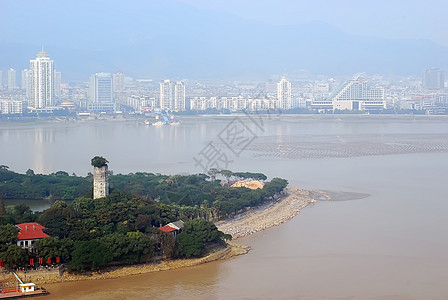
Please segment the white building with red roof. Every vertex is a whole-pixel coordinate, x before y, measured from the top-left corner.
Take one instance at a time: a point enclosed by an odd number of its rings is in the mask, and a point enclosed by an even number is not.
[[[41,239],[51,237],[42,231],[46,228],[38,223],[34,222],[29,223],[23,223],[15,225],[19,229],[18,236],[17,245],[25,249],[32,249],[35,242]]]
[[[182,220],[178,220],[180,221],[173,222],[161,227],[159,227],[159,229],[165,232],[170,233],[174,236],[176,236],[181,232],[184,225],[184,223]]]

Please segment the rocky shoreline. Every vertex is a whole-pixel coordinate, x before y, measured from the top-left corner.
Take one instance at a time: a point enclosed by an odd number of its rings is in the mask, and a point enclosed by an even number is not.
[[[231,234],[233,239],[237,239],[266,229],[275,226],[277,226],[289,220],[300,213],[300,210],[312,203],[314,203],[319,199],[329,200],[329,196],[327,192],[321,191],[310,191],[288,186],[284,191],[284,195],[274,202],[262,206],[258,208],[252,209],[244,213],[237,215],[232,219],[217,223],[217,228],[227,234]]]

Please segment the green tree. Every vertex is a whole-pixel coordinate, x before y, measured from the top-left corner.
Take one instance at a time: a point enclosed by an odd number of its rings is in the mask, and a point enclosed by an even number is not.
[[[0,225],[0,244],[7,244],[11,243],[15,244],[17,241],[17,235],[18,231],[17,227],[11,224],[6,224],[8,225]]]
[[[219,170],[218,170],[215,168],[210,168],[210,169],[207,173],[210,177],[213,183],[216,178],[216,175],[219,174]]]
[[[28,169],[25,174],[28,176],[35,176],[35,172],[31,169]]]
[[[107,248],[104,244],[97,240],[92,240],[88,241],[81,241],[75,242],[74,247],[72,254],[72,259],[68,266],[69,270],[75,271],[96,270],[110,262],[113,258],[112,252]]]
[[[233,174],[233,172],[229,170],[222,170],[221,169],[220,174],[224,176],[229,183],[230,178]]]
[[[0,199],[0,217],[6,215],[7,211],[6,209],[6,205],[4,199]]]
[[[180,256],[189,257],[196,257],[200,256],[204,253],[205,247],[205,246],[203,242],[200,237],[193,234],[189,234],[184,233],[180,234],[179,234],[176,240],[177,241],[180,253],[179,252]]]
[[[28,262],[28,255],[27,251],[18,246],[14,244],[13,245],[9,245],[6,250],[0,253],[0,259],[4,262],[6,266],[11,268],[23,266],[27,264]]]
[[[95,156],[95,157],[91,159],[91,164],[92,166],[100,168],[104,166],[107,166],[108,161],[103,157],[101,156]]]
[[[60,239],[56,237],[55,238],[49,237],[51,238],[46,238],[39,240],[34,244],[34,248],[38,254],[39,257],[48,258],[62,257],[62,243]]]

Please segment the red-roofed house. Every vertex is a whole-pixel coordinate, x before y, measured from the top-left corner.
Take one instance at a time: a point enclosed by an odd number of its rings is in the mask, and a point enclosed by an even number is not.
[[[165,232],[170,233],[174,236],[177,236],[181,231],[183,227],[184,223],[182,220],[178,220],[180,221],[173,222],[166,225],[162,227],[159,227],[159,229]]]
[[[32,249],[35,242],[36,241],[41,239],[51,237],[42,231],[47,228],[35,222],[31,222],[29,223],[25,223],[17,224],[16,226],[19,230],[18,234],[18,238],[17,245],[20,246],[25,249]]]

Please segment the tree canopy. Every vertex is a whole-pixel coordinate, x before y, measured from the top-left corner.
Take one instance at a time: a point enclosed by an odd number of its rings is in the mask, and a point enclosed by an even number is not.
[[[95,156],[95,157],[91,159],[91,164],[92,166],[100,168],[104,166],[107,166],[107,163],[109,163],[104,157],[100,156]]]

